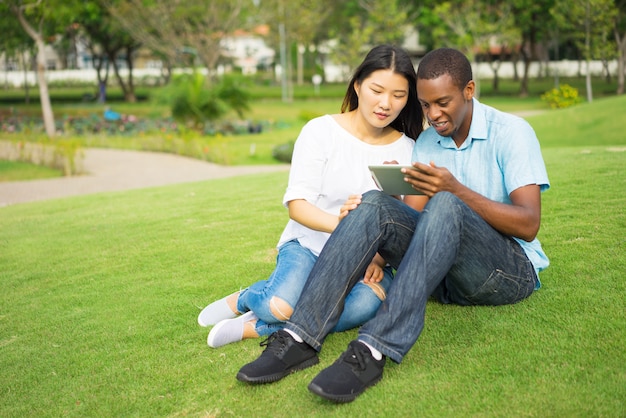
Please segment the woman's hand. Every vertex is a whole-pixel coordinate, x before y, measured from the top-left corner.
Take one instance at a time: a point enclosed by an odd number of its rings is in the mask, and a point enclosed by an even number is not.
[[[369,264],[363,277],[363,282],[367,284],[368,283],[376,283],[381,282],[384,277],[383,269],[386,265],[386,261],[377,253]]]
[[[350,195],[349,197],[341,208],[340,211],[338,218],[339,216],[339,222],[348,215],[348,213],[352,210],[356,209],[361,202],[362,195],[358,194],[359,195]]]

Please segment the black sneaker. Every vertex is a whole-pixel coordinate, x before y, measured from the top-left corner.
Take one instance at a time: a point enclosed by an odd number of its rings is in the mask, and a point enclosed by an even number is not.
[[[311,392],[324,398],[336,402],[351,402],[367,388],[374,385],[382,379],[383,370],[386,360],[384,356],[381,360],[377,360],[373,357],[369,348],[364,344],[358,341],[352,341],[345,352],[329,367],[321,371],[311,382],[308,387]]]
[[[299,343],[287,332],[282,329],[271,334],[265,341],[259,344],[266,347],[258,359],[242,367],[236,377],[240,381],[250,383],[268,383],[277,381],[291,373],[300,370],[310,367],[318,363],[319,359],[316,352],[312,347],[305,343]]]

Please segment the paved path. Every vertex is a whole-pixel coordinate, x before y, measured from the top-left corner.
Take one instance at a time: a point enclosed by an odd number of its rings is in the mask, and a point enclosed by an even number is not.
[[[102,192],[126,190],[197,181],[248,174],[289,170],[288,164],[257,166],[223,166],[194,159],[171,154],[148,152],[107,149],[85,149],[83,166],[86,175],[50,179],[12,182],[0,182],[0,207],[14,204]]]

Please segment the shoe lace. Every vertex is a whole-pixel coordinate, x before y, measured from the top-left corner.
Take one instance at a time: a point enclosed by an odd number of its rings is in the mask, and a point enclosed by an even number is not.
[[[267,338],[259,344],[262,347],[266,347],[264,351],[267,350],[271,350],[275,353],[277,353],[283,349],[287,344],[285,336],[278,332],[274,332]]]
[[[357,368],[362,371],[366,368],[366,357],[367,353],[357,347],[356,348],[354,344],[350,344],[348,349],[345,353],[344,357],[344,361],[349,364],[359,367]]]

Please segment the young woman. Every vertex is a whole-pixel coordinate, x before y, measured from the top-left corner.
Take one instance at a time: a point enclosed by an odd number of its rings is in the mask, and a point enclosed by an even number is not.
[[[268,279],[257,282],[247,288],[212,303],[202,310],[198,318],[200,326],[215,325],[208,336],[208,346],[217,347],[244,339],[268,335],[281,328],[290,316],[316,260],[328,238],[343,217],[360,203],[360,194],[376,188],[367,165],[389,162],[410,164],[414,140],[423,130],[423,114],[417,99],[415,69],[408,54],[402,49],[389,45],[381,45],[372,49],[354,73],[349,85],[339,114],[321,116],[310,121],[304,126],[295,144],[288,186],[282,202],[288,208],[290,218],[277,245],[278,251],[276,268]],[[378,254],[371,262],[363,279],[353,289],[346,299],[342,316],[334,330],[339,331],[357,327],[373,316],[380,305],[393,278],[392,270]]]

